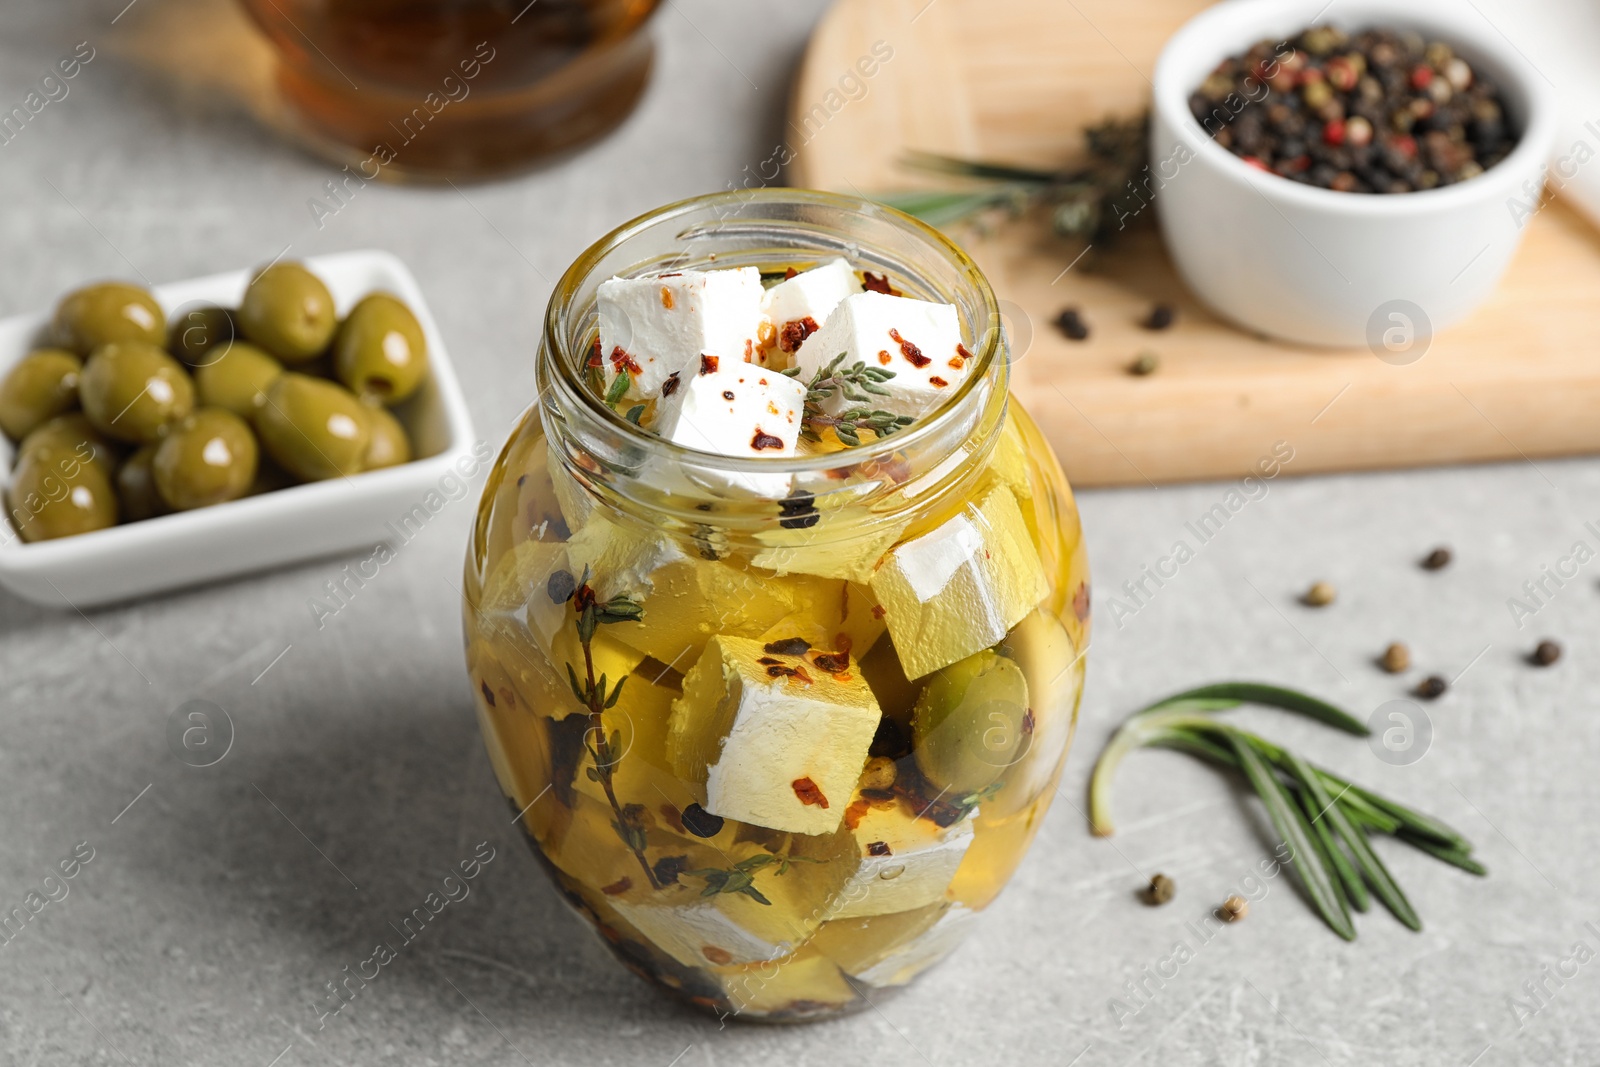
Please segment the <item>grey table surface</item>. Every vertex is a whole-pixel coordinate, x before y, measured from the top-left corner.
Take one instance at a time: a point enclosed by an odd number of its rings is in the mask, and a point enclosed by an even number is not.
[[[1144,604],[1119,593],[1226,493],[1227,485],[1082,493],[1100,608],[1081,730],[1061,792],[1030,856],[969,945],[910,991],[847,1020],[799,1028],[726,1027],[678,1008],[617,967],[561,905],[508,821],[476,729],[461,658],[456,586],[471,503],[455,503],[320,631],[307,604],[347,560],[328,560],[86,616],[0,597],[0,911],[24,904],[75,848],[93,857],[0,953],[0,1064],[695,1064],[851,1062],[926,1064],[1590,1064],[1600,1057],[1600,873],[1595,636],[1597,564],[1588,563],[1520,629],[1506,602],[1580,543],[1599,548],[1600,461],[1570,460],[1440,471],[1274,480]],[[498,444],[532,392],[532,339],[553,280],[596,235],[656,204],[736,182],[780,143],[786,86],[821,1],[672,0],[659,17],[660,67],[645,104],[614,137],[559,166],[505,183],[442,190],[370,186],[320,229],[308,209],[330,171],[269,135],[227,99],[171,75],[225,67],[202,33],[152,63],[205,0],[9,0],[0,10],[0,104],[19,103],[55,58],[90,40],[97,59],[0,153],[0,314],[37,310],[89,275],[185,278],[293,253],[389,248],[412,265],[454,351],[481,437]],[[1421,671],[1459,677],[1447,697],[1426,707],[1432,746],[1409,766],[1382,761],[1362,742],[1280,717],[1253,719],[1322,760],[1448,818],[1477,840],[1493,876],[1479,881],[1410,853],[1392,855],[1428,927],[1414,935],[1381,913],[1360,919],[1361,940],[1345,945],[1320,926],[1287,878],[1247,881],[1271,847],[1259,808],[1232,782],[1176,754],[1140,753],[1123,768],[1118,837],[1091,839],[1080,812],[1090,758],[1123,713],[1157,695],[1203,681],[1247,675],[1311,687],[1366,715],[1405,691],[1370,660],[1393,637],[1409,641]],[[461,899],[337,1016],[319,1017],[334,982],[485,840],[496,857]],[[237,731],[228,757],[204,770],[180,764],[167,745],[168,717],[193,698],[226,708]],[[1230,891],[1257,898],[1248,920],[1203,943],[1192,929]],[[1135,891],[1157,869],[1177,880],[1178,898],[1159,911],[1141,905]],[[1337,605],[1314,613],[1293,598],[1315,576],[1340,587]],[[1567,656],[1546,671],[1521,660],[1539,635],[1562,638]],[[1415,559],[1441,541],[1457,550],[1452,568],[1425,574]]]

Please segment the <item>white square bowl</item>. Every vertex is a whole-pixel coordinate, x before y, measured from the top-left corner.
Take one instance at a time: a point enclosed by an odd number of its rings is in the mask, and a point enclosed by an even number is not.
[[[473,427],[446,348],[415,279],[397,257],[382,251],[357,251],[309,258],[303,262],[329,286],[341,317],[366,294],[383,289],[401,298],[416,314],[428,344],[430,372],[419,392],[394,410],[410,435],[416,459],[400,466],[277,490],[222,504],[48,541],[24,543],[6,520],[0,520],[0,584],[20,597],[48,606],[84,609],[388,541],[433,496],[449,495],[450,478],[467,478],[489,458],[481,446],[475,452]],[[175,310],[204,303],[237,308],[252,271],[241,270],[153,287],[153,293],[171,318]],[[42,341],[52,313],[46,312],[0,320],[0,376]],[[14,449],[0,436],[0,484],[9,481]]]

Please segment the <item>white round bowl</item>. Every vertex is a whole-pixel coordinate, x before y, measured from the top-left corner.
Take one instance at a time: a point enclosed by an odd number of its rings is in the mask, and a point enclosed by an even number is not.
[[[1155,68],[1150,149],[1154,197],[1166,246],[1186,284],[1211,309],[1247,329],[1301,344],[1347,346],[1367,344],[1397,352],[1466,316],[1492,292],[1519,243],[1526,213],[1513,207],[1540,187],[1559,116],[1549,85],[1467,0],[1334,0],[1227,0],[1194,17],[1168,41]],[[1476,178],[1451,186],[1402,194],[1346,194],[1295,182],[1257,169],[1217,144],[1190,112],[1187,99],[1218,63],[1264,38],[1285,42],[1314,22],[1353,31],[1368,28],[1410,29],[1446,43],[1498,86],[1520,141],[1508,157]]]

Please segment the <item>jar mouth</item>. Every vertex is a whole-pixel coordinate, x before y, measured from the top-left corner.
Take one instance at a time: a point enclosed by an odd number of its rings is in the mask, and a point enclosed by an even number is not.
[[[550,385],[621,440],[672,460],[686,461],[702,469],[754,474],[777,472],[798,473],[827,471],[841,465],[887,461],[894,453],[909,450],[944,434],[949,423],[968,407],[968,399],[984,388],[1005,343],[998,300],[979,266],[958,246],[938,230],[905,213],[864,198],[813,190],[763,188],[701,195],[666,205],[627,221],[594,243],[573,262],[556,286],[547,309],[541,359],[549,361]],[[693,242],[765,228],[773,223],[744,217],[743,212],[761,207],[796,208],[863,216],[888,225],[926,245],[928,253],[946,259],[968,287],[978,310],[964,326],[975,360],[958,388],[912,426],[882,438],[837,452],[783,457],[741,457],[709,452],[672,442],[634,423],[604,403],[583,378],[581,354],[573,346],[572,320],[588,309],[578,305],[583,287],[610,254],[642,235],[681,219],[686,224],[674,236],[687,249]],[[841,236],[836,251],[859,269],[863,259],[878,260],[870,248]],[[663,258],[651,264],[650,271],[681,265]],[[806,235],[816,241],[817,230],[805,229]],[[685,250],[682,260],[694,258]],[[693,221],[708,215],[711,221]]]

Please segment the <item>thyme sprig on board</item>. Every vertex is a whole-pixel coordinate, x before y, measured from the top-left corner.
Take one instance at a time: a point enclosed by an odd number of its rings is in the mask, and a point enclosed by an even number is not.
[[[1230,682],[1179,692],[1136,713],[1122,724],[1100,755],[1090,780],[1090,823],[1096,835],[1107,836],[1114,832],[1110,809],[1111,780],[1124,757],[1138,747],[1159,746],[1188,752],[1241,772],[1264,803],[1275,830],[1292,851],[1291,862],[1319,915],[1339,936],[1352,941],[1357,935],[1350,913],[1367,911],[1373,895],[1405,926],[1420,931],[1423,923],[1390,871],[1371,846],[1372,835],[1388,835],[1475,875],[1488,872],[1472,855],[1473,844],[1445,823],[1310,764],[1293,752],[1215,718],[1214,713],[1248,703],[1297,712],[1359,737],[1370,733],[1365,725],[1335,706],[1297,691],[1258,683]]]

